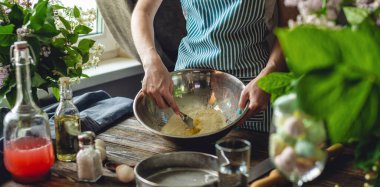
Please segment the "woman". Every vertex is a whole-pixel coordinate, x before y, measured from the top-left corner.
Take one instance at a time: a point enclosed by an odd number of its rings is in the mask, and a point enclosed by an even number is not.
[[[187,35],[182,40],[179,46],[176,70],[191,68],[214,69],[229,73],[237,77],[247,84],[241,95],[239,103],[239,108],[244,108],[248,102],[249,109],[243,120],[251,116],[256,115],[246,121],[243,128],[266,132],[269,131],[271,114],[268,106],[269,100],[269,95],[260,89],[257,85],[259,78],[276,71],[284,71],[286,68],[279,44],[276,40],[270,50],[266,39],[273,26],[272,20],[277,0],[180,0],[186,21]],[[145,73],[142,85],[142,91],[152,97],[160,108],[171,107],[177,114],[179,110],[173,98],[173,84],[168,71],[163,64],[154,46],[153,20],[162,0],[139,0],[132,15],[132,33],[135,44],[142,61]],[[283,27],[290,18],[294,18],[297,13],[294,9],[285,8],[282,0],[278,0],[279,24]]]

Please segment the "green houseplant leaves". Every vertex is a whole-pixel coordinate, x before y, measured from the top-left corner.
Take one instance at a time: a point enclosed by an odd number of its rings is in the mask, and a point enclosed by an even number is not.
[[[325,118],[328,124],[328,130],[330,137],[333,142],[347,142],[362,138],[374,129],[375,125],[379,123],[379,119],[373,120],[369,120],[364,124],[358,124],[360,118],[369,119],[373,119],[375,115],[369,112],[365,113],[362,112],[368,105],[371,93],[378,91],[380,84],[380,71],[375,67],[380,67],[380,44],[374,40],[374,30],[380,33],[379,28],[353,30],[350,28],[345,28],[333,30],[329,30],[312,26],[301,26],[290,30],[286,29],[278,30],[277,35],[284,49],[289,67],[291,71],[302,76],[296,86],[296,91],[299,97],[301,107],[308,113],[317,116]],[[378,102],[377,100],[372,108],[377,108]]]
[[[27,41],[31,47],[35,55],[35,65],[31,65],[33,97],[36,98],[36,89],[48,90],[48,88],[58,88],[57,80],[62,76],[66,76],[74,78],[87,77],[82,71],[82,65],[86,63],[90,60],[90,50],[94,45],[96,41],[89,39],[80,39],[79,35],[91,33],[92,29],[85,25],[71,20],[57,13],[59,11],[71,12],[73,19],[80,18],[81,14],[80,10],[76,7],[71,9],[53,3],[46,0],[40,0],[32,6],[22,6],[12,1],[0,2],[0,10],[9,9],[8,14],[4,11],[0,11],[0,18],[2,21],[0,25],[0,62],[2,66],[9,65],[10,69],[8,77],[0,87],[0,97],[6,96],[8,103],[12,106],[14,102],[16,93],[14,68],[11,62],[9,54],[10,46],[20,38]],[[20,35],[18,29],[21,29],[24,35]],[[58,100],[59,94],[54,94]]]
[[[367,19],[360,16],[364,12],[353,9],[347,9],[350,15],[349,21],[360,24],[353,27],[336,28],[334,29],[308,25],[296,27],[292,29],[278,29],[276,33],[283,49],[291,73],[272,73],[260,80],[259,85],[263,90],[272,94],[272,100],[291,91],[297,92],[300,107],[307,113],[326,120],[328,133],[331,142],[355,143],[356,147],[355,155],[356,165],[364,169],[370,168],[380,157],[380,113],[380,28]]]

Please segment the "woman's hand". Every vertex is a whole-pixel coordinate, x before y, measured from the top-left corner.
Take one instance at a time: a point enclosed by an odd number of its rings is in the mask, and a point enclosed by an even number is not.
[[[241,93],[239,104],[239,108],[243,110],[246,106],[248,103],[248,109],[247,113],[243,116],[243,119],[239,122],[243,122],[250,117],[256,114],[262,110],[266,109],[266,108],[269,103],[269,101],[270,95],[262,90],[258,87],[257,82],[258,81],[260,77],[256,77],[258,78],[253,79],[244,89]]]
[[[148,59],[144,59],[145,63],[144,64],[145,75],[142,82],[142,92],[146,94],[152,98],[159,107],[163,109],[170,107],[173,109],[175,113],[179,113],[179,109],[175,102],[173,95],[172,96],[173,90],[173,82],[171,78],[170,74],[166,68],[163,64],[158,54],[153,55]]]

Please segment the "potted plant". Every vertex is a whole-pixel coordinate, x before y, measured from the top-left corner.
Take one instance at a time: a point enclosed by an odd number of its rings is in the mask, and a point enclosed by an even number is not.
[[[95,41],[91,39],[81,39],[80,36],[91,32],[90,24],[95,18],[95,11],[91,10],[87,12],[82,11],[76,7],[71,8],[65,7],[58,1],[40,0],[33,5],[30,0],[6,0],[0,3],[0,98],[5,98],[12,107],[16,98],[15,75],[15,69],[9,54],[11,45],[16,41],[21,40],[25,40],[31,46],[35,61],[31,68],[32,75],[32,92],[34,100],[38,101],[37,96],[37,89],[42,89],[48,91],[48,87],[52,89],[53,93],[57,98],[59,97],[58,82],[59,77],[69,77],[76,79],[88,76],[83,73],[83,68],[96,65],[103,50],[102,46],[95,44]]]
[[[366,178],[370,179],[367,185],[373,185],[380,186],[380,180],[374,180],[378,173],[380,154],[380,18],[380,0],[285,0],[286,4],[290,6],[297,6],[300,14],[297,18],[289,23],[290,28],[278,29],[276,33],[284,52],[290,73],[273,73],[259,80],[259,86],[272,95],[272,101],[278,97],[290,92],[296,92],[299,105],[304,112],[326,120],[328,136],[332,142],[350,143],[355,146],[355,162],[357,166],[367,171]]]

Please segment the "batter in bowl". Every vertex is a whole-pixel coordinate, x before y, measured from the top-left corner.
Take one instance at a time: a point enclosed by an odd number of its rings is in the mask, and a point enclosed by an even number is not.
[[[193,122],[194,128],[189,128],[182,120],[178,115],[173,115],[169,118],[168,122],[161,130],[161,132],[167,134],[177,136],[186,136],[199,135],[208,133],[216,131],[226,126],[226,120],[222,112],[215,110],[211,108],[202,108],[196,109],[191,111],[186,114],[193,118]]]

